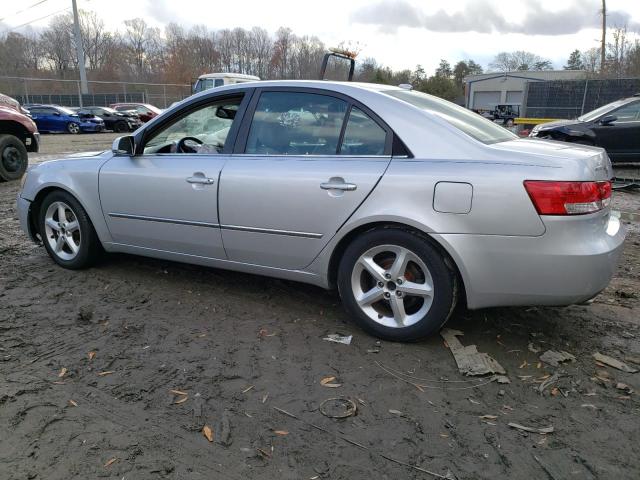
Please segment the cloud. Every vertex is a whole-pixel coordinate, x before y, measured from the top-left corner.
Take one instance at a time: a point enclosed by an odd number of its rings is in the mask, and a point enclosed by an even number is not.
[[[559,35],[572,34],[587,28],[599,28],[601,20],[600,15],[600,2],[596,0],[573,1],[565,10],[552,11],[527,3],[525,17],[521,22],[510,22],[495,5],[486,0],[474,0],[462,12],[448,13],[441,9],[430,14],[404,0],[383,0],[375,4],[370,4],[355,11],[349,19],[354,23],[375,25],[387,32],[392,32],[401,27],[423,28],[435,32],[519,33],[530,35]],[[630,13],[620,11],[609,11],[607,14],[609,26],[628,26],[631,31],[640,29],[640,23],[632,21]]]

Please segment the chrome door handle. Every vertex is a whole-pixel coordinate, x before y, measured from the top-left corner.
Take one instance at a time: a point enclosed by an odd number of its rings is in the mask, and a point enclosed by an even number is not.
[[[357,189],[357,185],[352,183],[337,182],[333,182],[325,182],[320,184],[320,188],[324,190],[336,190],[349,191],[353,191]]]
[[[193,177],[189,177],[185,180],[189,183],[194,184],[199,184],[210,185],[215,183],[215,179],[209,177],[191,176]]]

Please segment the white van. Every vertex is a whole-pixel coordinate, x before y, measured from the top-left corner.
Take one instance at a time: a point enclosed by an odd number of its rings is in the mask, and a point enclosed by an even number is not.
[[[225,85],[250,82],[260,80],[260,78],[256,76],[236,73],[212,73],[210,74],[205,74],[200,76],[194,86],[193,93],[197,93],[209,89]]]

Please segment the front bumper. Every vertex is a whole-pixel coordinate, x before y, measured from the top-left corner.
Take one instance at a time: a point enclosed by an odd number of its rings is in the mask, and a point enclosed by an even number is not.
[[[88,123],[80,123],[80,128],[82,131],[99,132],[103,131],[105,128],[104,124]]]
[[[539,237],[527,237],[488,235],[434,235],[447,249],[460,269],[465,285],[468,307],[473,309],[485,307],[539,305],[561,306],[584,302],[595,296],[607,286],[614,273],[621,254],[626,233],[617,215],[601,213],[571,217],[542,217],[547,231]]]
[[[29,217],[31,205],[30,201],[23,198],[18,193],[17,200],[17,210],[18,216],[20,223],[21,228],[31,239],[35,241],[35,235],[32,231]]]

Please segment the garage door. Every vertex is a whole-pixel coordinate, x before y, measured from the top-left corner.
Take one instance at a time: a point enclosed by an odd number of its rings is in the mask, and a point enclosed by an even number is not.
[[[507,91],[506,100],[506,104],[522,104],[523,96],[523,91]]]
[[[493,109],[496,105],[500,103],[501,91],[475,91],[473,99],[473,109]]]

